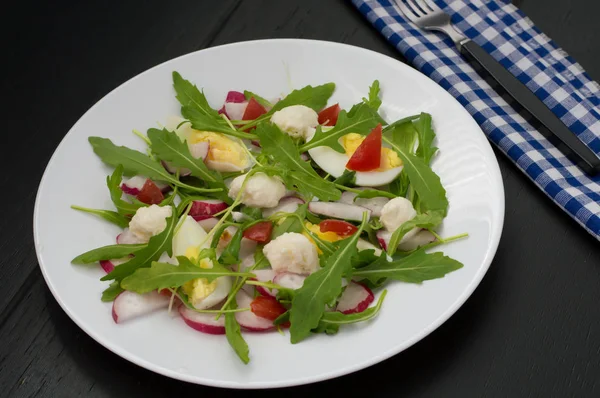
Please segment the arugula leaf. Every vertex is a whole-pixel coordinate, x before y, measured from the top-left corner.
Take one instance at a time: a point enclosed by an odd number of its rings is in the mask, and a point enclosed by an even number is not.
[[[274,105],[271,102],[260,96],[252,92],[245,90],[244,93],[245,99],[249,101],[252,97],[253,98],[261,105],[266,108],[270,108]]]
[[[186,80],[177,72],[175,70],[172,74],[173,80],[173,86],[176,92],[176,97],[182,106],[190,106],[197,110],[197,111],[214,119],[223,121],[220,117],[217,111],[210,107],[204,95],[197,87],[187,80]]]
[[[384,290],[381,294],[375,306],[369,308],[362,312],[358,313],[348,314],[344,314],[340,312],[325,312],[320,320],[320,324],[329,325],[340,325],[349,324],[367,321],[373,318],[378,314],[380,310],[388,290]]]
[[[285,323],[289,321],[290,311],[289,313],[289,310],[282,314],[273,321],[273,324],[277,326]]]
[[[400,242],[406,233],[416,227],[425,228],[434,228],[440,224],[444,217],[441,211],[432,211],[425,213],[419,214],[412,219],[404,223],[393,232],[389,242],[387,252],[390,256],[394,255]]]
[[[129,219],[126,217],[116,212],[110,210],[96,209],[87,208],[74,205],[71,206],[72,209],[92,214],[96,215],[112,223],[117,225],[122,228],[126,228],[129,223]]]
[[[386,191],[383,191],[375,189],[365,189],[360,191],[357,195],[354,200],[361,198],[368,198],[383,197],[392,199],[397,197],[398,196],[394,194]]]
[[[324,310],[325,304],[330,303],[338,297],[342,290],[341,280],[343,275],[351,269],[351,259],[357,251],[356,245],[359,237],[362,232],[367,221],[367,214],[365,211],[359,231],[349,238],[340,241],[336,255],[329,256],[323,268],[307,277],[302,287],[295,291],[290,312],[291,325],[290,329],[291,341],[294,345],[308,336],[312,330],[318,326]]]
[[[360,268],[364,266],[368,265],[379,259],[380,256],[375,255],[375,249],[368,249],[366,250],[360,250],[353,256],[351,260],[352,268]],[[370,226],[368,224],[365,229],[366,229]]]
[[[135,254],[137,255],[127,262],[120,265],[108,274],[101,278],[101,280],[117,280],[119,281],[135,272],[138,268],[149,267],[153,261],[156,261],[165,250],[170,257],[172,254],[172,240],[174,231],[176,224],[176,213],[175,209],[172,205],[172,216],[166,219],[166,227],[162,232],[155,236],[151,237],[146,247]]]
[[[350,185],[355,185],[355,180],[356,172],[345,169],[342,175],[334,180],[333,183],[337,185],[347,186]]]
[[[419,144],[416,151],[416,155],[420,157],[429,165],[433,156],[438,149],[432,145],[433,141],[435,138],[435,133],[432,128],[432,119],[430,114],[426,113],[421,113],[419,120],[414,122],[414,126],[418,134]]]
[[[447,211],[448,203],[446,196],[446,192],[441,183],[439,176],[426,164],[424,160],[416,156],[410,154],[391,141],[386,140],[398,154],[403,161],[404,165],[403,171],[406,171],[407,176],[419,197],[421,205],[421,210],[425,212],[430,211],[440,211],[444,217]]]
[[[126,256],[141,250],[146,247],[146,244],[119,244],[115,245],[110,245],[91,250],[76,257],[71,261],[74,264],[87,264],[97,262],[103,260],[119,259]]]
[[[190,106],[182,106],[181,111],[183,117],[190,121],[191,124],[194,129],[202,131],[208,131],[217,132],[243,139],[257,139],[256,135],[248,132],[241,132],[231,128],[221,117],[215,118],[214,117],[203,113],[194,107]]]
[[[312,139],[300,147],[301,152],[314,148],[322,146],[328,146],[340,153],[344,153],[344,149],[338,140],[343,136],[350,133],[356,133],[366,135],[379,123],[381,122],[381,118],[376,111],[366,104],[360,103],[356,108],[352,115],[343,110],[339,113],[336,125],[325,133],[319,125]]]
[[[370,87],[368,99],[367,98],[363,98],[363,102],[364,102],[369,106],[375,110],[378,110],[381,105],[382,101],[379,97],[380,89],[380,85],[378,80],[375,80]]]
[[[177,256],[179,266],[167,263],[162,263],[154,261],[149,268],[140,268],[130,275],[125,278],[121,281],[121,288],[141,294],[155,290],[162,289],[179,287],[191,280],[199,278],[206,278],[210,283],[218,277],[227,276],[253,276],[249,273],[237,273],[231,271],[219,263],[215,260],[212,261],[213,268],[201,268],[195,264],[185,256]],[[205,249],[201,252],[198,260],[206,258],[214,257],[214,250]]]
[[[257,249],[254,254],[254,264],[252,268],[258,270],[268,268],[272,267],[268,260],[264,254],[263,249],[264,246],[258,246]]]
[[[107,187],[108,187],[111,199],[117,210],[120,215],[126,216],[135,214],[138,208],[145,206],[147,204],[141,204],[143,205],[128,202],[122,199],[123,193],[120,186],[122,180],[123,172],[123,165],[118,165],[111,176],[107,176]]]
[[[248,364],[250,360],[249,357],[249,348],[241,333],[240,326],[235,317],[235,312],[227,312],[225,315],[225,325],[226,337],[230,345],[244,364]],[[237,304],[235,296],[230,303],[229,308],[232,309],[237,309]]]
[[[259,208],[255,208],[248,206],[244,206],[241,210],[241,212],[249,218],[254,221],[262,219],[262,210]]]
[[[204,181],[216,183],[219,182],[224,185],[218,173],[209,170],[201,159],[197,159],[192,156],[186,142],[182,142],[176,134],[172,133],[165,129],[161,130],[152,128],[148,130],[147,134],[152,144],[152,151],[162,160],[170,162],[177,167],[185,168],[191,171],[191,175],[199,178]]]
[[[414,148],[418,138],[418,133],[412,118],[403,118],[386,128],[385,136],[389,138],[396,145],[404,150],[405,152],[413,154],[415,153]]]
[[[117,146],[113,144],[111,140],[99,137],[89,137],[88,139],[92,146],[94,151],[101,159],[105,163],[116,167],[122,165],[125,173],[142,175],[154,180],[166,181],[177,186],[200,192],[220,192],[221,188],[213,189],[206,189],[191,186],[183,183],[167,172],[159,162],[154,160],[142,153],[123,146]]]
[[[286,232],[292,232],[301,233],[303,230],[303,228],[301,220],[305,219],[307,214],[308,202],[298,207],[298,209],[294,212],[298,217],[290,216],[283,219],[281,223],[275,223],[271,236],[271,240],[275,239],[279,236]]]
[[[101,301],[106,302],[110,302],[114,301],[117,296],[125,290],[120,286],[120,285],[118,281],[113,281],[108,288],[104,290],[102,294]]]
[[[371,264],[362,268],[351,270],[351,277],[364,278],[372,282],[376,282],[383,277],[410,283],[420,283],[426,280],[441,278],[447,274],[463,267],[463,264],[449,257],[445,256],[441,252],[427,253],[421,249],[405,257],[390,262],[383,256]]]
[[[303,196],[308,197],[315,196],[324,201],[335,201],[340,199],[341,195],[341,191],[337,189],[333,183],[325,180],[318,176],[310,176],[302,172],[294,171],[289,172],[287,181],[296,188]]]
[[[242,239],[243,235],[243,228],[238,228],[231,240],[225,249],[220,256],[219,261],[220,262],[226,265],[231,265],[239,263],[239,253]]]

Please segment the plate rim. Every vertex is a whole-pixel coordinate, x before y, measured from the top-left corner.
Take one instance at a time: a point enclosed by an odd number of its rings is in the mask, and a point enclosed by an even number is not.
[[[37,225],[38,223],[41,191],[47,178],[50,165],[54,162],[58,152],[88,113],[92,112],[109,97],[135,80],[168,63],[195,55],[200,52],[209,52],[228,47],[277,42],[289,42],[349,48],[354,51],[364,52],[387,61],[392,60],[407,71],[436,85],[450,99],[458,104],[463,112],[484,135],[481,128],[464,106],[442,87],[429,77],[415,68],[392,57],[373,50],[349,44],[323,40],[291,38],[275,38],[234,42],[193,51],[167,60],[149,68],[118,85],[107,93],[80,116],[60,141],[46,165],[37,190],[33,214],[33,232],[36,257],[44,279],[54,298],[62,309],[76,325],[95,341],[118,356],[138,366],[170,378],[196,384],[222,388],[245,389],[265,389],[297,386],[314,383],[335,378],[356,372],[386,360],[404,351],[425,338],[444,323],[460,309],[479,285],[486,274],[497,251],[503,231],[505,215],[505,193],[504,184],[497,158],[487,137],[483,146],[493,160],[490,170],[499,182],[498,215],[497,225],[491,229],[489,248],[478,272],[451,306],[419,333],[401,344],[367,360],[330,371],[289,381],[240,383],[204,378],[200,376],[181,373],[175,370],[167,369],[129,353],[98,335],[93,329],[86,326],[68,308],[59,298],[60,296],[51,282],[42,261],[40,250],[41,243]]]

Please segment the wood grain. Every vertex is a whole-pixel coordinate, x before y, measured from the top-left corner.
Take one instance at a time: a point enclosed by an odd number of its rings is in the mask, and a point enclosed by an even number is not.
[[[340,393],[371,396],[442,397],[600,396],[600,245],[554,205],[497,151],[506,191],[506,217],[503,237],[495,260],[479,288],[454,317],[420,343],[381,364],[339,379],[290,389],[261,392],[238,392],[191,385],[153,374],[114,355],[87,336],[62,311],[46,287],[38,267],[32,241],[32,213],[37,184],[54,149],[73,123],[103,95],[143,70],[174,57],[209,46],[238,41],[274,37],[297,37],[337,41],[368,48],[401,59],[400,55],[347,2],[330,0],[177,1],[119,2],[18,2],[8,5],[5,12],[21,30],[4,25],[0,28],[6,43],[8,72],[1,77],[9,117],[5,135],[14,138],[15,144],[0,146],[0,154],[9,164],[0,180],[10,193],[2,202],[7,212],[0,220],[0,340],[0,397],[136,397],[193,396],[213,393],[222,396],[299,396]],[[599,43],[594,40],[599,4],[594,0],[520,0],[520,5],[535,23],[580,61],[593,77],[600,78]]]

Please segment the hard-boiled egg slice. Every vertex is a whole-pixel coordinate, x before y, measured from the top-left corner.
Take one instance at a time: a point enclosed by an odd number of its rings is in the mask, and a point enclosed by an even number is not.
[[[183,289],[192,305],[197,309],[208,309],[222,302],[228,295],[232,287],[232,278],[227,276],[216,278],[216,279],[209,283],[206,278],[200,278],[190,281],[183,285]]]
[[[345,149],[345,153],[340,153],[327,146],[316,147],[307,151],[311,157],[319,167],[332,176],[337,178],[343,174],[346,169],[346,165],[354,152],[365,138],[357,134],[352,133],[346,135],[340,139],[340,143]],[[382,149],[381,167],[377,170],[366,172],[356,172],[356,185],[367,187],[375,187],[387,184],[393,181],[400,173],[403,167],[401,162],[394,151],[384,146]],[[308,141],[313,138],[311,134]]]
[[[187,255],[190,247],[202,248],[207,248],[210,247],[210,239],[207,239],[207,233],[191,216],[187,216],[183,221],[178,221],[181,223],[177,232],[174,236],[172,245],[174,257]],[[198,246],[202,244],[202,247]]]

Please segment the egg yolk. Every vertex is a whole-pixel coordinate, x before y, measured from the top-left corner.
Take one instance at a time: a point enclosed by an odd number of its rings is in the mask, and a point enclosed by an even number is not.
[[[188,298],[192,303],[196,303],[207,297],[216,290],[217,284],[216,280],[210,283],[206,278],[198,278],[187,282],[181,287],[188,297]],[[191,246],[186,249],[185,256],[193,261],[198,258],[200,250],[197,246]],[[213,267],[212,260],[205,258],[200,260],[199,267],[205,269],[209,269]]]
[[[382,171],[401,166],[403,164],[397,153],[391,149],[386,147],[382,147],[380,166],[376,171]],[[342,137],[341,142],[347,156],[350,158],[362,143],[366,137],[356,133],[351,133]]]
[[[208,160],[218,162],[229,163],[244,168],[248,165],[248,156],[241,144],[219,133],[206,131],[200,131],[194,130],[188,139],[190,144],[195,144],[201,142],[208,141],[209,143]]]
[[[321,232],[319,225],[316,225],[309,222],[305,222],[305,227],[319,238],[324,241],[330,242],[334,242],[344,239],[334,232],[328,231],[330,232]],[[316,247],[318,254],[323,254],[322,250],[318,246],[310,235],[305,231],[303,231],[303,235],[307,237],[312,244]]]

